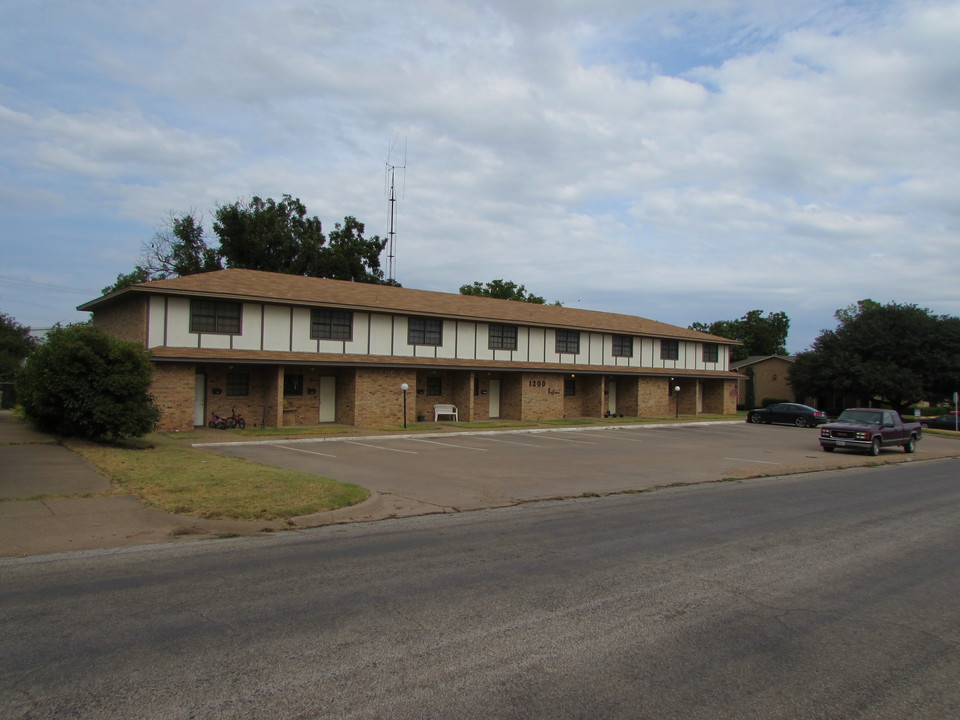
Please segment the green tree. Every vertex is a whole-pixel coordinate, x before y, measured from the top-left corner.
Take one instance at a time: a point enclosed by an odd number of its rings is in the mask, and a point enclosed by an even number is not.
[[[3,407],[11,407],[15,398],[14,392],[14,382],[16,374],[25,359],[31,354],[37,343],[36,339],[29,334],[29,328],[20,324],[12,317],[4,313],[0,313],[0,390],[3,394]]]
[[[868,299],[835,312],[839,326],[834,330],[824,330],[809,351],[799,354],[791,371],[791,382],[798,395],[822,398],[858,398],[862,401],[877,400],[901,412],[922,400],[938,402],[949,396],[960,383],[960,319],[948,316],[937,316],[928,309],[909,304],[890,303],[883,305]]]
[[[279,204],[270,198],[265,199],[255,196],[248,201],[219,206],[215,213],[214,229],[220,241],[220,251],[227,267],[240,268],[301,275],[307,274],[307,270],[325,243],[321,222],[317,217],[307,217],[307,209],[300,200],[285,194]]]
[[[326,247],[321,248],[308,263],[305,274],[310,276],[376,284],[386,283],[379,259],[387,241],[375,236],[369,239],[364,238],[365,225],[352,216],[347,216],[342,224],[337,222],[329,234]]]
[[[179,217],[172,214],[146,245],[132,273],[118,275],[116,282],[103,290],[104,294],[121,289],[135,283],[212,271],[228,267],[382,284],[399,285],[394,280],[385,280],[379,259],[387,241],[378,236],[364,237],[365,225],[350,215],[336,225],[328,238],[324,235],[319,217],[307,215],[307,209],[299,199],[285,194],[280,202],[255,196],[251,199],[218,206],[214,212],[214,230],[220,245],[213,247],[207,244],[202,224],[193,212]]]
[[[42,344],[31,354],[17,376],[19,399],[28,418],[40,429],[57,435],[103,441],[142,436],[153,429],[159,417],[159,411],[149,393],[151,366],[148,352],[135,343],[118,340],[92,324],[75,324],[53,329]]]
[[[526,302],[537,304],[545,304],[545,300],[542,296],[538,296],[526,292],[526,288],[511,281],[505,281],[500,278],[486,283],[476,281],[471,285],[462,285],[459,290],[460,294]],[[554,305],[561,305],[555,301]]]
[[[786,344],[790,321],[784,312],[769,313],[765,318],[762,310],[751,310],[738,320],[720,320],[709,324],[696,322],[691,325],[690,329],[742,342],[743,346],[731,348],[731,360],[736,361],[752,356],[787,355]]]

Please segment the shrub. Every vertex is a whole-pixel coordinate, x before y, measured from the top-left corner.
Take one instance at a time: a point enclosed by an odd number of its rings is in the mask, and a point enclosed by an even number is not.
[[[41,430],[61,436],[98,440],[113,440],[142,436],[154,428],[159,417],[159,411],[148,392],[151,376],[150,354],[138,345],[111,337],[96,326],[88,323],[53,328],[45,341],[27,360],[18,377],[19,400],[27,417]]]

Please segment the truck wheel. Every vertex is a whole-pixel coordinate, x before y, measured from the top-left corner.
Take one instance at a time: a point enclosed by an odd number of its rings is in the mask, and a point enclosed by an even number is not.
[[[836,449],[835,448],[834,446],[823,445],[821,449],[825,452],[832,452]]]
[[[878,456],[880,453],[881,442],[879,438],[874,438],[871,444],[869,452],[870,456]]]
[[[903,445],[903,449],[905,453],[911,453],[909,454],[915,453],[916,449],[916,442],[914,437],[912,437]]]

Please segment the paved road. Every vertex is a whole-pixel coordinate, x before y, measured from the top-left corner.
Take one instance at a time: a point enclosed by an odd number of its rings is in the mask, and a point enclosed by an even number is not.
[[[317,528],[293,534],[0,561],[0,718],[210,718],[792,718],[950,718],[960,716],[960,569],[960,487],[955,459],[672,489],[656,493],[539,503],[503,509]]]

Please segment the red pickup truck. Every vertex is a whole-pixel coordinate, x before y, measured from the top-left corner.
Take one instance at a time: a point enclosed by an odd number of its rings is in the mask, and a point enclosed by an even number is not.
[[[898,413],[891,410],[868,408],[854,408],[844,410],[835,421],[821,426],[819,441],[821,448],[828,453],[838,448],[864,450],[874,456],[878,455],[882,447],[900,445],[906,453],[913,453],[922,434],[920,422],[904,422]]]

